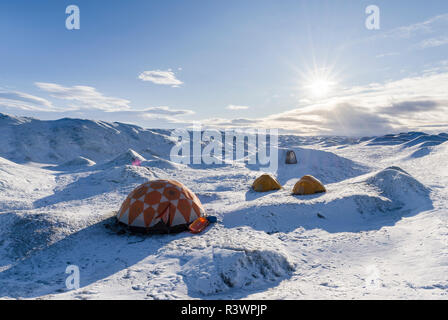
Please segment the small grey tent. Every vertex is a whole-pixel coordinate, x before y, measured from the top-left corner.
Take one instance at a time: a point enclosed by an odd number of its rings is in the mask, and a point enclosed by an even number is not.
[[[287,151],[286,158],[286,164],[297,164],[297,159],[295,154],[294,151],[290,150],[291,151]]]

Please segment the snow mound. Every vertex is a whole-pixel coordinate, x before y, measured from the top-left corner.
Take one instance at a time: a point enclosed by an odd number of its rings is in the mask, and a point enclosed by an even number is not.
[[[319,145],[322,147],[340,146],[356,144],[362,140],[359,138],[354,137],[334,136],[304,136],[290,135],[284,134],[286,135],[279,135],[278,138],[279,146],[282,148],[291,148],[302,147],[308,145]]]
[[[127,165],[131,165],[135,160],[139,160],[141,162],[146,161],[146,159],[135,151],[131,149],[128,150],[114,159],[108,162],[107,161],[107,165],[118,166]]]
[[[421,158],[430,155],[437,146],[444,144],[448,141],[448,137],[444,134],[440,134],[438,135],[429,135],[421,136],[402,145],[404,147],[411,147],[414,151],[404,159],[411,159]]]
[[[75,203],[79,203],[88,199],[95,202],[100,200],[93,199],[111,192],[122,194],[124,198],[131,190],[139,185],[155,178],[153,171],[149,168],[133,166],[122,166],[107,169],[94,171],[90,173],[84,172],[80,175],[72,182],[53,191],[53,194],[35,201],[33,204],[35,208],[43,208],[55,204],[72,201]],[[114,205],[119,206],[119,201]]]
[[[422,147],[424,148],[420,148],[412,153],[412,154],[407,157],[408,159],[419,158],[426,156],[430,154],[432,150],[432,148],[428,147]]]
[[[54,185],[54,177],[48,174],[48,172],[39,168],[34,168],[23,166],[2,158],[0,158],[0,193],[1,197],[0,206],[0,213],[4,210],[9,210],[30,208],[33,200],[51,193]]]
[[[201,255],[192,259],[184,265],[182,273],[187,284],[193,293],[209,296],[219,294],[238,289],[252,289],[264,286],[268,283],[274,283],[280,279],[285,278],[292,272],[293,268],[286,257],[278,252],[267,250],[250,250],[231,248],[220,248],[216,249],[210,248],[202,252]]]
[[[18,125],[26,123],[32,121],[32,119],[27,117],[18,117],[11,115],[0,113],[0,124],[1,126],[8,125]]]
[[[145,162],[141,164],[146,167],[153,167],[161,169],[174,169],[172,170],[178,169],[185,166],[185,165],[178,164],[168,160],[155,156],[153,156],[153,158],[154,159],[145,161]]]
[[[409,133],[391,134],[373,138],[369,141],[367,145],[371,146],[375,146],[380,145],[378,146],[393,145],[399,145],[413,140],[423,136],[427,136],[427,134],[422,132],[407,132]]]
[[[443,135],[423,135],[414,139],[403,144],[404,147],[410,147],[419,145],[420,147],[435,146],[443,143],[447,141],[448,141],[448,138]]]
[[[361,213],[368,212],[372,213],[379,212],[394,212],[404,214],[416,211],[420,208],[424,208],[429,202],[430,189],[399,167],[390,167],[381,171],[366,179],[365,183],[378,191],[378,196],[364,197],[361,199],[355,199],[358,205],[358,209]]]
[[[394,199],[405,201],[412,201],[412,197],[414,196],[418,197],[423,195],[425,196],[429,194],[429,189],[400,167],[393,166],[382,170],[366,180],[368,184],[378,187],[381,191],[381,194]]]
[[[283,280],[291,277],[297,266],[293,256],[289,255],[282,241],[269,236],[263,232],[258,232],[246,227],[229,229],[216,225],[207,229],[203,236],[190,236],[169,242],[159,250],[158,259],[178,258],[181,266],[178,272],[183,278],[188,290],[189,296],[199,297],[212,296],[216,298],[225,298],[228,294],[244,296],[249,292],[276,286]]]
[[[80,156],[79,156],[74,159],[64,163],[60,167],[86,167],[94,166],[96,163],[93,161],[87,158]]]
[[[432,135],[421,132],[407,132],[409,133],[391,134],[387,135],[373,138],[368,141],[367,145],[372,146],[391,146],[398,145],[404,148],[416,147],[419,148],[425,148],[439,145],[444,143],[448,141],[448,135],[443,133],[436,135]],[[421,157],[426,151],[419,153],[417,149],[415,157]]]
[[[86,178],[86,183],[98,184],[102,184],[108,186],[112,183],[116,185],[124,187],[130,185],[137,184],[141,184],[150,180],[156,179],[155,178],[154,174],[150,168],[129,165],[121,167],[116,167],[112,169],[108,170],[100,171]]]
[[[302,148],[296,148],[294,149],[279,149],[279,163],[277,177],[284,186],[289,180],[294,179],[294,183],[303,176],[309,174],[319,178],[324,184],[331,183],[344,180],[364,174],[368,172],[368,168],[351,160],[347,159],[330,152],[318,150]],[[297,160],[297,164],[285,164],[286,158],[286,154],[288,150],[291,150],[295,152]]]
[[[13,261],[19,259],[21,259],[36,251],[43,249],[58,238],[59,234],[59,228],[66,227],[68,226],[61,218],[59,222],[57,217],[53,217],[46,214],[36,214],[22,213],[10,213],[1,216],[1,224],[7,227],[5,231],[7,241],[8,241],[7,245],[4,247],[6,252],[5,256]]]

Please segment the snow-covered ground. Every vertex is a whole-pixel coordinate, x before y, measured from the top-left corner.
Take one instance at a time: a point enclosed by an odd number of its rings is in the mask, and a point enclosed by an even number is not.
[[[70,119],[47,121],[0,115],[0,298],[65,299],[351,299],[397,298],[402,299],[448,299],[448,142],[448,134],[429,135],[418,132],[361,139],[330,137],[298,137],[289,135],[280,137],[280,164],[277,176],[284,190],[262,194],[251,192],[251,183],[260,173],[255,167],[239,164],[208,167],[180,165],[169,161],[169,153],[174,142],[168,130],[147,130],[131,125]],[[182,182],[197,194],[209,214],[218,216],[218,222],[199,235],[187,233],[149,236],[117,232],[113,217],[129,192],[138,185],[150,179],[174,179]],[[328,193],[305,197],[291,196],[291,188],[304,174],[313,174],[326,185]],[[66,289],[66,268],[71,264],[80,268],[80,290]],[[296,150],[298,165],[284,165],[284,156],[287,149]],[[131,166],[134,158],[140,158],[142,166]]]

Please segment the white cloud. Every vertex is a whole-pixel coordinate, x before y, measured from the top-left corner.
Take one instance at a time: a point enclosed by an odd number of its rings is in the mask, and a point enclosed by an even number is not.
[[[212,118],[210,119],[206,119],[202,121],[200,121],[201,124],[207,127],[212,127],[220,129],[227,128],[251,127],[256,127],[259,123],[263,122],[259,119],[249,119],[245,118],[229,119],[216,118]]]
[[[186,123],[190,124],[191,122],[192,121],[187,121],[176,118],[172,116],[163,115],[150,113],[142,113],[141,112],[140,117],[145,120],[151,120],[156,121],[166,126],[167,124],[171,124],[176,125],[177,128],[177,124],[182,124]]]
[[[58,110],[52,104],[51,102],[43,98],[17,91],[10,91],[0,90],[0,106],[7,108],[24,110],[33,111],[41,111],[48,112]]]
[[[133,123],[146,128],[177,128],[186,127],[192,125],[192,121],[182,119],[177,117],[177,114],[173,115],[166,114],[162,114],[144,110],[140,111],[136,110],[134,111],[104,112],[96,114],[96,119],[111,121],[116,121],[129,123]]]
[[[237,105],[228,105],[226,108],[226,109],[231,110],[245,110],[249,109],[249,106]]]
[[[141,112],[153,114],[156,114],[173,116],[191,115],[195,113],[195,112],[191,110],[181,109],[173,109],[167,106],[160,106],[158,107],[152,107],[142,110]]]
[[[140,74],[139,77],[142,81],[148,81],[156,84],[165,85],[169,85],[173,87],[178,87],[183,84],[183,82],[177,79],[174,73],[171,69],[166,70],[168,71],[157,70],[151,71],[145,71]]]
[[[58,84],[52,83],[36,82],[35,85],[43,91],[50,93],[51,97],[74,102],[70,107],[72,109],[96,109],[106,111],[114,111],[127,110],[131,109],[129,100],[118,98],[105,96],[93,87],[87,86],[79,86],[66,87]]]
[[[383,58],[388,57],[401,55],[399,53],[395,52],[389,52],[391,53],[386,53],[377,55],[376,58]]]
[[[419,43],[418,47],[423,48],[421,49],[432,48],[442,46],[448,44],[448,37],[438,37],[434,38],[426,39]]]
[[[374,35],[360,39],[354,40],[342,46],[342,49],[352,45],[357,45],[378,40],[392,39],[393,40],[406,40],[415,42],[409,46],[407,44],[405,49],[410,50],[431,48],[445,44],[444,41],[448,36],[447,29],[448,31],[448,13],[447,13],[429,18],[426,20],[405,26],[397,27],[385,31],[381,31]],[[395,53],[390,54],[386,53],[384,54],[379,54],[375,57],[381,58],[397,54]],[[402,50],[404,44],[400,44]]]
[[[382,37],[405,38],[409,38],[414,36],[418,34],[425,34],[434,33],[435,29],[439,29],[439,27],[444,27],[448,22],[448,13],[429,18],[422,22],[420,22],[406,26],[399,27],[391,30],[383,34]]]

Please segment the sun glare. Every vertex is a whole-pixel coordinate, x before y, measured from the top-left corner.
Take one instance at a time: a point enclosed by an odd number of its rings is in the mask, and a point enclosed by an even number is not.
[[[309,73],[303,77],[304,88],[310,98],[319,99],[325,98],[329,96],[334,90],[337,84],[334,76],[332,76],[330,70],[321,69],[317,69]]]
[[[307,87],[310,93],[315,97],[326,97],[330,92],[332,88],[333,84],[334,83],[326,79],[315,79],[307,85]]]

